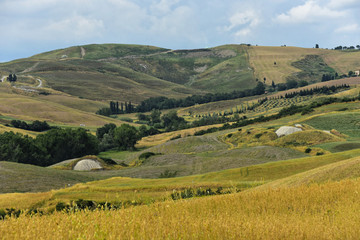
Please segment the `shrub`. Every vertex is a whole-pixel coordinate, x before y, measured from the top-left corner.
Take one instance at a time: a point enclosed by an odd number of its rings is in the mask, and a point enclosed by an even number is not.
[[[176,176],[177,172],[177,171],[172,172],[168,170],[164,171],[164,172],[160,174],[159,178],[172,178]]]
[[[120,117],[119,120],[131,123],[133,122],[133,119],[132,119],[128,117]]]
[[[142,153],[139,157],[139,160],[145,160],[151,157],[152,156],[157,155],[155,153],[151,152],[144,152],[146,153]]]
[[[310,148],[306,148],[305,153],[310,153],[312,149]]]
[[[104,157],[100,158],[101,159],[107,164],[112,165],[116,165],[117,163],[113,160],[110,158],[102,158]]]
[[[69,207],[70,206],[62,202],[58,202],[55,207],[55,210],[58,211],[63,211],[64,209],[68,209]]]
[[[6,213],[4,209],[0,209],[0,220],[1,220],[5,219]]]
[[[181,138],[181,135],[180,134],[175,136],[171,138],[169,139],[171,140],[175,140]]]

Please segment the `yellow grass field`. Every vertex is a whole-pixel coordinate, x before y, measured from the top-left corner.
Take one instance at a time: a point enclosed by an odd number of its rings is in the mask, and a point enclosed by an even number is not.
[[[70,125],[78,127],[82,124],[89,126],[96,126],[98,127],[111,122],[120,125],[122,121],[95,114],[96,110],[107,105],[106,103],[99,102],[81,99],[64,94],[53,94],[46,96],[22,93],[22,94],[13,93],[11,88],[6,86],[0,86],[0,111],[3,116],[29,121],[39,120],[62,125]]]
[[[290,64],[297,61],[299,61],[307,55],[318,55],[322,57],[326,63],[341,75],[342,74],[348,74],[349,71],[359,70],[360,66],[358,60],[360,56],[360,52],[358,51],[351,52],[330,50],[324,49],[289,47],[277,47],[253,46],[247,50],[248,52],[250,64],[254,70],[255,74],[255,77],[261,80],[266,76],[268,85],[273,81],[277,83],[285,82],[287,77],[294,73],[301,71]],[[276,65],[273,63],[276,62]]]
[[[295,62],[303,58],[307,55],[313,54],[317,54],[327,51],[320,49],[315,49],[292,47],[274,47],[252,46],[248,51],[249,58],[250,64],[254,69],[255,77],[261,80],[265,77],[269,80],[266,81],[273,81],[277,84],[278,83],[285,82],[287,77],[294,73],[301,71],[290,64],[293,62]],[[273,63],[276,62],[276,65]]]
[[[265,189],[243,192],[235,194],[186,200],[171,201],[113,211],[109,210],[92,212],[84,211],[68,214],[60,212],[46,216],[23,216],[6,220],[0,224],[1,239],[357,239],[360,234],[360,211],[359,193],[360,189],[360,179],[331,182],[321,185],[300,186],[291,188]]]

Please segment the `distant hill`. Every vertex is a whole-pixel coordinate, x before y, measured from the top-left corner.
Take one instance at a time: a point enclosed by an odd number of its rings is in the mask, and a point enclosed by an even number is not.
[[[292,47],[267,47],[240,45],[227,45],[211,48],[187,50],[173,50],[151,46],[116,44],[91,44],[93,45],[78,46],[42,53],[28,58],[0,64],[0,72],[7,73],[15,73],[20,76],[30,75],[42,79],[47,87],[78,97],[94,100],[107,100],[130,101],[136,104],[150,97],[162,96],[180,98],[195,94],[223,92],[253,88],[258,80],[263,81],[270,86],[273,80],[276,83],[284,82],[288,79],[300,80],[304,79],[310,82],[320,82],[322,74],[333,73],[346,74],[359,68],[360,51],[340,51],[321,49],[308,49]]]

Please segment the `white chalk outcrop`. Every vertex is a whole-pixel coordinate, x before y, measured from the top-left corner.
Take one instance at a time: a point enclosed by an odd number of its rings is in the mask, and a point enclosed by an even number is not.
[[[84,159],[78,162],[77,162],[73,169],[73,170],[80,171],[89,171],[94,170],[103,169],[103,168],[99,162],[95,160],[89,159]]]
[[[290,135],[290,134],[300,131],[304,131],[301,128],[288,126],[283,126],[279,128],[275,133],[276,133],[278,137]]]

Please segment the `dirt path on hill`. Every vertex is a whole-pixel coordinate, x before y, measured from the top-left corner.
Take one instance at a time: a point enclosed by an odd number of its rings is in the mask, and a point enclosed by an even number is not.
[[[84,57],[86,54],[86,50],[82,47],[80,47],[81,53],[81,58],[85,58]]]
[[[37,78],[36,80],[40,83],[35,87],[37,88],[41,88],[43,83],[42,80]]]
[[[19,73],[19,74],[24,73],[30,72],[34,70],[39,64],[41,62],[39,62],[35,63],[32,67],[26,69]]]

